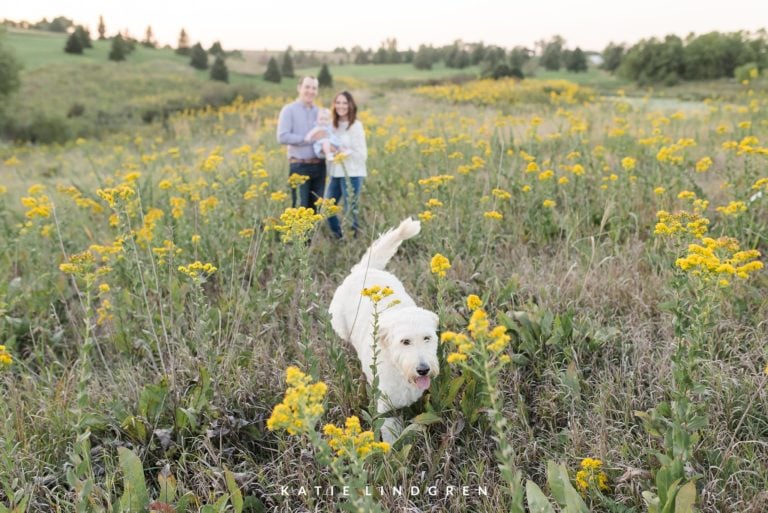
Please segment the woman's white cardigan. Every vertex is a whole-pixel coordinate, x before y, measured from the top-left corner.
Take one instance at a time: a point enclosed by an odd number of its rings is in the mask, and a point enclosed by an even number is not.
[[[339,121],[339,127],[333,129],[334,134],[340,139],[342,148],[346,149],[349,153],[343,160],[343,164],[335,162],[328,162],[328,175],[331,177],[344,177],[346,169],[346,175],[352,177],[363,177],[367,176],[366,160],[367,160],[367,147],[364,128],[360,120],[356,120],[352,126],[347,130],[348,123],[344,121]]]

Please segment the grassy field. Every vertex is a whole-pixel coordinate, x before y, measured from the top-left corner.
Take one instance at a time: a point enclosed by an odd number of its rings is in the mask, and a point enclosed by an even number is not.
[[[694,110],[686,104],[599,97],[593,89],[560,80],[474,81],[389,91],[373,77],[349,76],[367,134],[369,174],[362,193],[362,237],[334,240],[324,220],[334,206],[324,206],[317,217],[291,208],[284,149],[274,140],[277,112],[294,95],[293,84],[252,101],[171,113],[167,120],[53,145],[0,146],[0,480],[0,511],[433,511],[759,513],[768,510],[768,351],[768,277],[762,268],[768,246],[767,95],[748,84],[729,102],[713,100]],[[409,215],[422,221],[420,236],[405,242],[390,266],[419,304],[439,314],[441,373],[420,402],[400,413],[406,429],[392,446],[374,443],[380,421],[370,409],[372,395],[352,350],[334,335],[327,310],[333,292],[371,240]],[[202,84],[181,65],[170,76],[151,75],[160,63],[51,65],[24,72],[25,87],[60,80],[76,69],[95,105],[117,105],[117,91],[130,103]],[[113,74],[112,94],[92,83]]]
[[[329,70],[334,77],[350,78],[367,82],[381,82],[389,80],[422,81],[443,79],[457,76],[476,77],[480,74],[480,66],[472,66],[462,69],[447,68],[443,63],[435,64],[431,70],[418,70],[412,64],[381,64],[329,66]],[[299,70],[296,74],[310,74],[317,75],[318,69],[308,68]]]

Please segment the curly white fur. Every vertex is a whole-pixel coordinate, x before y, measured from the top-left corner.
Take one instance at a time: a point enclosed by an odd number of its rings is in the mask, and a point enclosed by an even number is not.
[[[377,405],[379,414],[412,404],[419,399],[439,370],[437,355],[437,338],[438,316],[432,312],[418,307],[406,291],[399,279],[384,269],[402,242],[418,234],[420,230],[420,222],[407,218],[398,227],[383,234],[374,242],[335,292],[329,308],[333,328],[339,337],[350,342],[355,349],[367,379],[372,383],[372,370],[374,343],[373,331],[374,310],[372,301],[361,294],[363,289],[376,285],[392,288],[393,294],[380,302],[379,311],[377,374],[382,398]],[[392,440],[394,421],[388,418],[382,432],[384,439]],[[399,300],[398,304],[388,307],[394,300]]]

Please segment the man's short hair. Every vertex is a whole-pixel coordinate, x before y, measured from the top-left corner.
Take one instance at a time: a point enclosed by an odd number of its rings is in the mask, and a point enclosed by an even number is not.
[[[319,79],[314,76],[308,75],[307,75],[299,77],[298,86],[302,86],[305,79],[310,79],[319,85]]]

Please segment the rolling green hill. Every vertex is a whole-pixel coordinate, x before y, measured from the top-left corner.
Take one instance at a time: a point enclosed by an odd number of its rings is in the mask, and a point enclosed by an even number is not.
[[[60,141],[80,136],[89,137],[142,124],[161,120],[164,112],[227,103],[239,95],[249,99],[264,95],[282,95],[293,87],[288,84],[268,84],[259,76],[230,72],[230,84],[209,80],[209,70],[197,70],[188,65],[188,58],[177,54],[171,49],[153,49],[138,45],[123,63],[108,60],[111,42],[94,40],[92,49],[86,49],[83,55],[68,54],[63,51],[67,35],[40,31],[11,29],[6,31],[4,39],[22,65],[21,88],[11,99],[7,111],[10,120],[5,122],[4,131],[11,139],[47,142]]]

